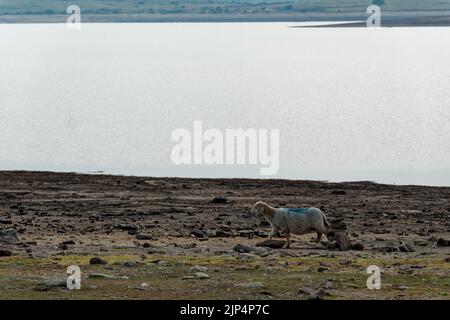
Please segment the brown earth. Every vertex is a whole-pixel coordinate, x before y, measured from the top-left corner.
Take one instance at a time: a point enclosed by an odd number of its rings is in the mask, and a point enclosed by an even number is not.
[[[326,239],[319,245],[311,241],[314,234],[295,236],[290,249],[268,249],[260,256],[264,259],[310,257],[363,258],[374,263],[403,259],[443,261],[449,257],[450,247],[438,245],[438,239],[450,239],[450,187],[405,186],[385,185],[368,182],[333,183],[313,181],[221,179],[158,178],[65,173],[6,171],[0,173],[0,229],[15,229],[20,243],[12,244],[0,243],[0,249],[11,250],[13,255],[9,263],[17,263],[17,258],[42,259],[65,256],[89,256],[134,255],[144,261],[149,256],[204,258],[222,256],[236,257],[243,254],[233,251],[235,244],[255,245],[267,236],[269,229],[266,223],[250,219],[248,211],[256,201],[263,200],[276,207],[294,207],[313,206],[321,208],[336,229],[342,229],[349,234],[352,244],[361,243],[365,250],[330,251]],[[426,266],[429,272],[447,280],[444,292],[448,292],[449,267]],[[3,277],[8,275],[8,264],[4,264]],[[351,297],[361,298],[361,294],[356,292]],[[397,272],[404,272],[399,263]],[[360,265],[358,273],[366,269]]]

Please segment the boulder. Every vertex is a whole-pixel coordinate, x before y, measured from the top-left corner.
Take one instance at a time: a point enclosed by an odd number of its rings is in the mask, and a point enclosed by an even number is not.
[[[352,248],[352,244],[349,238],[347,233],[342,231],[331,231],[327,236],[327,238],[335,242],[340,251],[347,251],[351,249]]]
[[[0,230],[0,244],[16,244],[20,242],[17,236],[17,234],[15,230],[13,229],[3,229],[5,230]]]
[[[44,279],[36,285],[35,290],[40,291],[47,291],[56,288],[67,288],[67,279],[65,278],[51,278],[47,279]]]
[[[286,241],[284,240],[270,240],[269,239],[256,243],[257,248],[258,247],[265,247],[277,249],[282,248],[286,243]]]
[[[0,257],[7,257],[12,255],[12,251],[5,249],[0,249]]]

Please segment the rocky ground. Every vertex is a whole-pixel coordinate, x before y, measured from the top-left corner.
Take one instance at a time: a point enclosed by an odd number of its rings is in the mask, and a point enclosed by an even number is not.
[[[450,299],[450,188],[382,185],[368,182],[334,183],[310,181],[222,179],[155,178],[17,171],[0,173],[0,298],[74,298],[211,299],[375,299],[379,298]],[[335,236],[318,244],[311,241],[314,234],[296,236],[291,248],[268,248],[256,244],[266,239],[269,229],[267,223],[252,220],[247,212],[257,200],[263,200],[274,206],[290,207],[313,206],[321,208],[332,222]],[[74,264],[80,266],[82,273],[82,290],[69,291],[65,289],[66,267]],[[378,265],[381,269],[382,290],[369,290],[366,286],[368,265]]]

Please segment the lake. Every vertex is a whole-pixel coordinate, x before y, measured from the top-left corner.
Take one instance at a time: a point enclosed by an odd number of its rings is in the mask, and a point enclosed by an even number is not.
[[[81,30],[68,30],[64,24],[26,24],[0,25],[0,166],[0,170],[102,171],[117,174],[157,176],[224,177],[260,177],[259,166],[249,165],[190,165],[175,166],[170,157],[174,143],[171,139],[172,131],[181,128],[193,131],[194,121],[202,121],[204,127],[222,130],[234,128],[279,129],[279,172],[270,178],[311,179],[336,181],[365,180],[397,184],[450,185],[450,28],[291,28],[295,23],[156,23],[152,24],[83,24]]]

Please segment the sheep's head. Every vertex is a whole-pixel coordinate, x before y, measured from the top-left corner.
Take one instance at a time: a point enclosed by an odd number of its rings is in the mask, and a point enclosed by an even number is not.
[[[259,217],[257,218],[262,218],[264,213],[265,205],[263,202],[259,201],[257,202],[256,202],[250,211],[250,215],[254,218]]]

